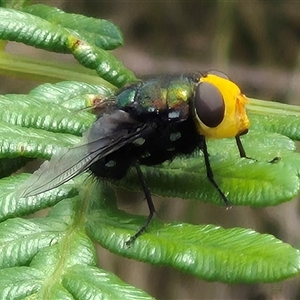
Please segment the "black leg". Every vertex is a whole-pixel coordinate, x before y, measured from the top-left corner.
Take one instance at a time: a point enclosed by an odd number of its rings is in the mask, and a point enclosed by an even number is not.
[[[202,150],[204,154],[205,164],[207,173],[207,177],[211,183],[213,185],[220,195],[222,199],[225,203],[227,207],[230,207],[230,203],[215,181],[214,178],[213,172],[210,165],[209,156],[205,139],[203,136],[203,145]]]
[[[144,177],[142,171],[141,171],[139,162],[138,161],[134,163],[134,165],[136,169],[138,177],[145,195],[146,200],[149,208],[149,214],[145,222],[136,233],[132,236],[130,238],[126,243],[127,246],[129,246],[145,231],[153,217],[155,212],[155,208],[153,203],[151,194]]]
[[[234,138],[236,139],[236,143],[240,154],[241,159],[243,156],[243,158],[247,158],[244,148],[240,139],[240,136],[238,135]]]

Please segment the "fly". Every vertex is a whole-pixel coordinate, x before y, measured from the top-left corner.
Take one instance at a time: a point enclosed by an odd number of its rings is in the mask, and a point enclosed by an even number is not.
[[[140,165],[150,166],[160,164],[179,155],[188,155],[198,149],[202,150],[205,162],[207,177],[227,206],[229,202],[225,195],[216,182],[210,164],[206,141],[210,138],[222,138],[235,137],[240,157],[247,157],[239,136],[248,132],[249,122],[245,108],[247,100],[236,84],[229,80],[227,76],[217,71],[210,71],[205,73],[174,75],[166,75],[128,85],[118,91],[115,96],[101,101],[95,109],[97,119],[84,137],[86,141],[84,144],[71,148],[60,155],[55,155],[49,162],[45,162],[21,189],[21,197],[34,196],[57,187],[83,172],[89,170],[97,177],[111,179],[121,179],[131,166],[135,168],[149,208],[149,214],[144,224],[125,244],[129,245],[134,242],[146,229],[154,215],[155,209],[150,192],[141,169]]]

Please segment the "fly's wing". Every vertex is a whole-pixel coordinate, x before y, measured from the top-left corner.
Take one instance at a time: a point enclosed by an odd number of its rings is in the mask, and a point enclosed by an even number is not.
[[[88,142],[72,148],[63,150],[54,155],[50,161],[46,161],[19,189],[19,197],[27,197],[36,195],[45,192],[61,185],[86,170],[96,161],[115,151],[141,137],[146,138],[149,133],[153,131],[153,126],[136,122],[128,113],[120,110],[116,110],[108,114],[104,115],[96,121],[88,132],[82,138]]]

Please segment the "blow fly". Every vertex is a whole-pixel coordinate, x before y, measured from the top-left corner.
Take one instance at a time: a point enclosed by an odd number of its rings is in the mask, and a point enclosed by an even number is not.
[[[170,160],[179,155],[188,155],[197,149],[203,151],[206,168],[207,178],[215,188],[226,205],[230,203],[215,181],[210,164],[206,142],[207,138],[222,138],[235,137],[241,158],[246,156],[239,136],[248,132],[249,122],[245,108],[247,99],[241,92],[237,85],[230,81],[226,75],[217,71],[210,71],[205,73],[177,75],[166,75],[143,81],[132,83],[119,90],[113,97],[100,101],[95,110],[97,119],[85,136],[87,142],[69,149],[61,156],[52,158],[50,162],[46,162],[48,168],[41,168],[23,187],[21,197],[33,196],[52,189],[66,182],[84,171],[90,170],[96,177],[110,179],[121,179],[127,172],[130,167],[135,168],[149,208],[149,214],[144,224],[129,240],[127,244],[131,243],[144,232],[153,217],[155,210],[150,191],[141,170],[140,165],[152,166]]]

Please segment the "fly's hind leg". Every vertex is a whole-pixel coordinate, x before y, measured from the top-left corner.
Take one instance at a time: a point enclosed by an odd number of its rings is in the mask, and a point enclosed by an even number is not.
[[[140,164],[137,160],[134,164],[134,166],[136,169],[138,177],[144,193],[149,209],[149,214],[145,222],[136,233],[132,236],[130,238],[127,242],[126,240],[126,245],[129,246],[146,230],[154,215],[156,211],[153,203],[151,194],[146,182],[145,178],[140,168]]]

